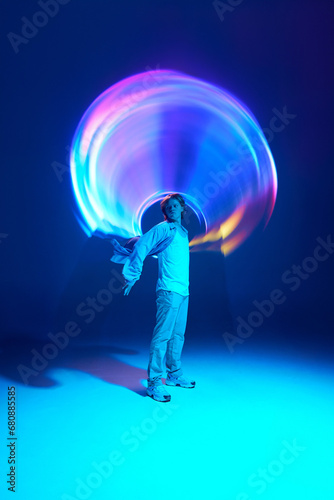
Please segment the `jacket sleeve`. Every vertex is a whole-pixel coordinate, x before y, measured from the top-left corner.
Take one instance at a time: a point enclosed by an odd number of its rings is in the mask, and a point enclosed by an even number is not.
[[[168,236],[166,229],[163,225],[158,224],[152,228],[140,238],[134,246],[129,258],[127,258],[122,271],[123,276],[127,282],[133,284],[140,278],[144,261],[149,252],[160,243]]]

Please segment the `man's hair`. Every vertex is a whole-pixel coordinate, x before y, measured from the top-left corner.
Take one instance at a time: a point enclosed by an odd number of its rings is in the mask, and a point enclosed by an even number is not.
[[[168,195],[160,202],[161,209],[164,215],[164,219],[167,220],[166,210],[166,206],[167,202],[171,199],[176,199],[180,204],[183,209],[183,211],[181,214],[181,219],[183,219],[185,212],[185,201],[183,197],[178,193],[173,193]]]

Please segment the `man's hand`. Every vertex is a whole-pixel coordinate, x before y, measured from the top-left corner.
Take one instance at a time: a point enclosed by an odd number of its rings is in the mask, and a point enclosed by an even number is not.
[[[128,295],[130,292],[134,284],[134,282],[130,283],[132,282],[127,282],[123,285],[122,289],[124,289],[124,295]]]

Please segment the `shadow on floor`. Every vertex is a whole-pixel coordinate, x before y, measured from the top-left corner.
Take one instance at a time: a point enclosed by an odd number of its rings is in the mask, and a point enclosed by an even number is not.
[[[0,374],[7,378],[13,383],[39,388],[53,387],[60,384],[50,376],[50,370],[57,369],[65,369],[78,370],[98,378],[108,383],[126,388],[142,396],[146,395],[146,390],[141,381],[147,378],[146,370],[128,364],[117,359],[116,354],[136,355],[138,351],[106,345],[69,345],[62,350],[57,348],[54,344],[26,337],[11,337],[0,341]]]

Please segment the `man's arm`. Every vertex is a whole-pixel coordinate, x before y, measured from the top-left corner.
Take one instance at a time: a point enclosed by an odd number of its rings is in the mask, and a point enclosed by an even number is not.
[[[168,236],[165,225],[158,224],[152,228],[140,238],[134,246],[133,250],[129,258],[125,264],[122,273],[126,283],[123,288],[125,288],[124,295],[128,295],[132,287],[135,283],[140,278],[144,261],[149,252],[160,242]]]

